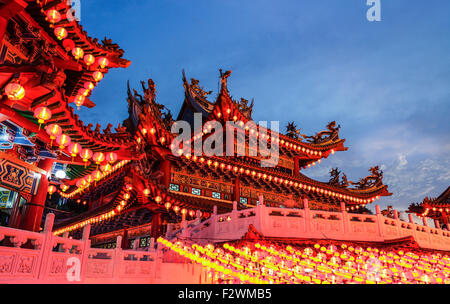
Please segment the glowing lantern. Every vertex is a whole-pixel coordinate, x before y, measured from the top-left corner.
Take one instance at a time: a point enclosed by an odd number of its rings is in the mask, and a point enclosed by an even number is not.
[[[159,204],[162,200],[161,196],[156,196],[155,198],[155,202]]]
[[[47,10],[46,17],[47,15],[47,19],[50,23],[54,24],[60,21],[61,20],[61,16],[59,12],[57,10],[53,9],[52,9],[48,11]]]
[[[101,179],[102,178],[102,174],[99,170],[95,170],[91,173],[91,178],[92,176],[93,180],[97,181]]]
[[[79,48],[80,47],[76,47],[72,49],[72,54],[75,58],[77,60],[83,58],[84,54],[84,53],[83,49]]]
[[[47,134],[50,136],[51,142],[51,146],[54,139],[55,140],[58,136],[62,134],[62,129],[59,125],[55,124],[52,124],[48,126],[47,125],[46,130]]]
[[[169,210],[171,206],[171,203],[170,202],[166,202],[168,203],[164,203],[166,204],[164,205],[167,210]]]
[[[59,145],[60,149],[64,149],[65,147],[69,146],[71,142],[71,138],[67,135],[66,134],[62,134],[58,136],[56,141]]]
[[[98,60],[99,66],[102,68],[104,68],[108,66],[109,65],[109,61],[108,59],[104,57],[100,57]]]
[[[95,71],[92,76],[95,81],[98,82],[103,79],[103,74],[99,71]]]
[[[80,95],[86,97],[90,94],[90,90],[88,89],[82,88],[78,90],[78,95]]]
[[[88,54],[84,56],[84,61],[88,67],[89,66],[92,65],[95,61],[95,57],[93,55],[89,54]]]
[[[93,90],[95,86],[94,85],[92,82],[85,82],[84,84],[84,88],[87,90]]]
[[[72,157],[76,157],[76,156],[82,149],[81,145],[77,143],[72,143],[69,147],[69,152],[70,152]]]
[[[58,40],[62,40],[65,39],[68,35],[68,33],[66,29],[62,27],[57,27],[56,29],[55,27],[54,33]]]
[[[191,210],[190,209],[189,214],[192,218],[195,214],[195,211],[194,210]]]
[[[34,117],[38,119],[39,126],[39,130],[41,125],[41,124],[46,123],[44,122],[48,120],[51,118],[52,114],[50,110],[48,108],[44,107],[38,107],[34,112]]]
[[[83,95],[77,95],[74,100],[74,101],[76,105],[78,110],[80,109],[80,108],[84,103],[86,97]]]
[[[88,160],[92,157],[93,153],[90,149],[85,149],[81,150],[80,156],[86,164],[84,165],[86,166]]]
[[[147,187],[146,190],[145,188],[143,192],[144,196],[148,197],[150,193],[150,191]],[[155,199],[156,201],[156,198]]]
[[[68,191],[66,190],[70,187],[68,186],[63,184],[62,183],[60,187],[62,191],[63,192]]]
[[[93,159],[96,163],[97,164],[99,164],[105,160],[105,156],[104,153],[100,152],[96,152],[95,154],[94,152]]]
[[[14,101],[23,99],[25,95],[25,90],[20,84],[16,83],[9,83],[5,88],[5,92],[7,96],[10,100],[14,100]]]
[[[177,206],[174,206],[173,209],[176,213],[181,209]]]
[[[109,164],[104,165],[100,166],[101,171],[105,173],[111,171],[112,169],[111,165]]]
[[[48,188],[48,192],[50,196],[51,199],[52,194],[56,192],[56,187],[54,185],[50,185]]]
[[[115,163],[113,162],[117,161],[117,154],[114,152],[108,152],[106,155],[106,161],[110,163]]]

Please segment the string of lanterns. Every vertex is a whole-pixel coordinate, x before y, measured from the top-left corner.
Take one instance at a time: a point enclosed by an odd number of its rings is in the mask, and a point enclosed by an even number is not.
[[[62,44],[66,51],[70,52],[76,61],[80,61],[84,63],[87,69],[91,69],[94,65],[96,62],[99,69],[103,69],[109,66],[110,62],[106,57],[102,56],[96,58],[94,55],[85,53],[84,49],[76,46],[74,41],[68,38],[68,30],[62,26],[57,26],[53,31],[56,38],[62,42]],[[73,100],[78,110],[85,102],[86,98],[94,88],[96,83],[102,80],[104,76],[100,70],[95,70],[91,76],[93,82],[89,81],[85,82],[83,88],[79,89]],[[46,19],[50,24],[51,28],[62,19],[61,14],[55,9],[53,8],[45,11]]]
[[[244,174],[250,176],[254,177],[261,178],[270,182],[280,184],[284,184],[285,186],[289,186],[301,189],[308,191],[316,192],[316,193],[349,201],[360,204],[364,207],[366,204],[371,203],[380,198],[378,195],[370,198],[364,199],[340,193],[326,189],[316,186],[308,185],[298,181],[299,180],[294,180],[290,177],[283,178],[278,176],[271,175],[263,172],[264,171],[259,172],[253,169],[251,171],[250,169],[215,160],[212,158],[192,156],[187,154],[183,156],[190,161],[197,162],[211,166],[236,173]]]

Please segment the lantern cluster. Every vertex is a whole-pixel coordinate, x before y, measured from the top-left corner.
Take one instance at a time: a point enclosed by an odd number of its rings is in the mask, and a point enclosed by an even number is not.
[[[169,241],[161,237],[156,241],[189,261],[202,265],[206,270],[211,283],[292,284],[405,284],[446,284],[450,283],[450,256],[437,253],[425,253],[411,249],[405,250],[399,249],[393,250],[368,247],[364,248],[352,244],[328,245],[315,244],[312,248],[305,246],[281,246],[268,241],[254,242],[240,242],[235,245],[226,243],[216,248],[210,244],[203,246],[196,244],[188,245],[180,241]]]

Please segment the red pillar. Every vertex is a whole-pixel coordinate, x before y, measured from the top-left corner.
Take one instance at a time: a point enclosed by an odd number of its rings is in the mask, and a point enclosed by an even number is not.
[[[21,221],[20,228],[24,230],[39,232],[47,195],[49,183],[47,176],[41,174],[41,178],[38,190],[36,195],[32,197],[31,201],[26,204],[23,211]],[[44,159],[39,161],[38,166],[41,169],[45,170],[46,172],[50,172],[52,168],[54,160],[52,159]]]
[[[0,46],[2,45],[3,39],[7,29],[8,20],[2,17],[0,17]]]
[[[156,239],[157,238],[161,235],[161,213],[154,213],[152,216],[151,236],[152,237]]]
[[[235,180],[234,185],[234,189],[232,197],[232,201],[240,202],[240,180],[238,176]]]
[[[128,231],[126,228],[125,228],[123,232],[122,242],[121,247],[123,249],[129,249]]]
[[[20,210],[19,206],[21,198],[20,194],[19,196],[18,194],[17,197],[16,201],[15,201],[12,209],[10,218],[8,224],[9,227],[12,228],[19,228],[20,220]]]
[[[300,174],[299,173],[300,169],[299,164],[299,157],[294,157],[294,177],[299,177]]]
[[[167,189],[169,188],[171,179],[171,164],[170,160],[166,160],[166,159],[162,161],[160,168],[160,170],[163,174],[163,175],[160,180],[160,183]]]

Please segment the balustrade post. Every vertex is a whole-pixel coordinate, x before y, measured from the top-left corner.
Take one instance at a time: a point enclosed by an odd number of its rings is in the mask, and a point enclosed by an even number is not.
[[[89,238],[90,236],[91,226],[92,225],[88,224],[83,228],[82,239],[84,244],[82,249],[83,251],[81,257],[81,275],[80,273],[81,281],[83,282],[89,260],[89,257],[91,245],[91,241]]]
[[[376,210],[377,224],[379,232],[378,233],[380,237],[384,239],[383,230],[384,221],[384,217],[381,213],[380,207],[381,206],[377,205],[375,207]]]
[[[413,215],[412,214],[408,214],[408,218],[410,223],[414,224]]]
[[[341,220],[343,224],[343,230],[345,234],[350,232],[350,222],[348,214],[346,210],[346,207],[344,202],[341,202],[340,206],[341,210],[342,218]]]
[[[427,220],[427,218],[425,217],[422,218],[423,224],[425,227],[429,227]]]
[[[38,278],[39,280],[43,280],[46,275],[46,271],[53,248],[53,244],[54,236],[52,231],[54,222],[55,215],[52,213],[48,213],[46,217],[43,231],[41,232],[44,236],[43,244],[41,250],[39,265]]]
[[[116,239],[116,247],[114,251],[113,270],[113,279],[118,279],[120,276],[120,274],[123,262],[123,258],[122,241],[122,236],[118,235]]]
[[[215,204],[213,207],[213,215],[217,215],[217,207]]]
[[[435,228],[438,229],[440,229],[440,224],[438,220],[436,219],[434,219]]]

